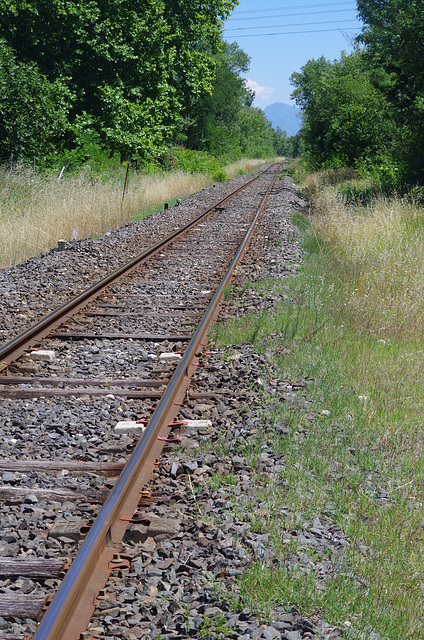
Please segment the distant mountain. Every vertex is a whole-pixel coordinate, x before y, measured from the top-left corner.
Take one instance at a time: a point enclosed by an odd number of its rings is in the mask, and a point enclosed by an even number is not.
[[[276,102],[264,108],[264,112],[274,129],[281,126],[281,129],[286,131],[288,136],[294,136],[298,132],[302,125],[302,121],[300,115],[300,110],[296,107],[280,102]]]

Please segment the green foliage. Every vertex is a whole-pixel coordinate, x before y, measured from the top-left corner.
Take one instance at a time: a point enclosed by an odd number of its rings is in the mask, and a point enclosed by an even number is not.
[[[218,638],[222,640],[233,638],[235,638],[237,634],[233,628],[227,626],[227,621],[226,617],[222,615],[215,618],[211,618],[204,616],[198,631],[198,637],[210,640],[214,638]]]
[[[293,147],[281,133],[273,131],[261,110],[252,108],[253,94],[247,87],[242,76],[249,68],[249,58],[235,43],[229,44],[222,40],[222,24],[239,0],[86,0],[0,0],[0,154],[47,156],[50,165],[66,164],[68,168],[89,164],[90,172],[105,154],[118,154],[127,159],[136,157],[147,171],[159,165],[170,169],[178,163],[190,171],[206,170],[219,182],[227,179],[220,162],[214,163],[209,156],[224,156],[228,163],[244,156],[264,158],[274,155],[276,146],[287,152]],[[208,159],[173,152],[173,159],[168,150],[181,143],[200,152],[208,152]]]
[[[223,170],[224,158],[217,158],[206,152],[189,150],[181,146],[177,146],[170,149],[162,158],[162,163],[166,169],[178,169],[192,173],[201,173],[209,175],[214,175]]]
[[[374,201],[376,197],[381,196],[383,192],[380,184],[371,178],[364,178],[366,179],[347,181],[345,183],[341,184],[338,190],[344,198],[347,205],[360,206],[369,205]]]
[[[294,136],[288,137],[286,131],[281,129],[281,127],[277,127],[274,131],[274,139],[273,143],[276,155],[279,156],[286,156],[294,158],[299,156],[301,151],[301,140],[302,140],[300,132]]]
[[[357,51],[350,55],[343,54],[340,61],[331,62],[323,58],[307,62],[300,72],[292,75],[291,80],[295,88],[293,96],[297,103],[303,110],[303,136],[307,150],[307,156],[312,166],[316,167],[325,166],[353,166],[362,158],[371,163],[378,162],[382,147],[389,148],[393,145],[393,121],[390,106],[381,93],[373,85],[370,72],[365,64],[362,52]]]
[[[251,107],[255,95],[246,86],[245,81],[241,74],[249,71],[250,59],[236,44],[223,42],[221,51],[214,57],[217,65],[212,93],[204,96],[194,103],[190,112],[190,121],[187,131],[187,144],[193,148],[207,151],[216,156],[225,155],[235,160],[243,156],[250,158],[265,158],[275,154],[280,134],[273,131],[262,110]]]
[[[218,169],[212,173],[212,176],[215,182],[220,182],[222,183],[227,181],[231,179],[229,177],[227,174],[224,169]]]
[[[365,25],[357,41],[365,47],[348,56],[343,54],[339,61],[330,62],[324,58],[309,61],[300,72],[292,74],[292,82],[295,87],[293,96],[303,111],[304,121],[303,135],[306,146],[306,154],[311,167],[354,165],[363,177],[370,176],[386,191],[400,188],[405,183],[422,183],[424,179],[424,157],[422,153],[424,142],[424,74],[422,62],[424,55],[424,6],[421,0],[358,0],[358,12]]]
[[[239,0],[86,0],[0,0],[0,154],[14,154],[22,157],[36,155],[40,167],[40,156],[47,157],[47,163],[55,167],[62,163],[70,169],[85,164],[91,172],[108,155],[120,154],[124,159],[137,158],[147,172],[157,167],[173,168],[176,164],[191,171],[206,171],[218,181],[227,179],[220,162],[212,160],[210,156],[223,156],[228,163],[244,156],[262,158],[274,155],[276,146],[287,155],[297,147],[281,132],[274,132],[261,110],[252,108],[253,96],[242,76],[249,68],[249,57],[235,44],[222,41],[222,24]],[[181,143],[197,151],[208,153],[207,159],[173,151]]]
[[[221,51],[215,56],[216,68],[212,93],[201,96],[192,106],[189,113],[190,120],[187,130],[187,143],[193,148],[200,150],[205,150],[215,155],[219,155],[231,153],[235,159],[240,157],[240,138],[236,123],[243,105],[252,102],[252,95],[246,87],[244,79],[239,75],[248,70],[250,65],[250,59],[236,44],[223,42]]]
[[[74,0],[29,0],[22,2],[15,0],[0,0],[1,21],[0,35],[14,51],[19,62],[25,65],[35,65],[54,87],[71,87],[75,97],[70,115],[71,124],[84,114],[90,114],[89,128],[94,128],[104,145],[127,156],[136,154],[142,157],[157,153],[183,129],[184,113],[195,99],[212,90],[216,61],[211,53],[217,52],[220,44],[222,23],[238,0],[129,0],[117,0],[81,2]]]
[[[240,143],[242,154],[247,157],[265,158],[274,155],[275,151],[274,146],[274,131],[262,110],[251,107],[244,107],[240,115],[239,127],[240,129]]]
[[[56,146],[61,144],[69,130],[68,115],[73,99],[73,95],[59,79],[49,83],[46,77],[42,75],[34,63],[23,63],[17,61],[11,49],[0,39],[0,157],[13,153],[28,158],[34,155],[40,156],[52,152]]]
[[[386,0],[382,3],[371,0],[358,0],[358,13],[366,25],[359,39],[365,43],[369,65],[374,74],[374,81],[395,109],[399,139],[399,144],[396,150],[396,159],[406,167],[406,177],[410,180],[423,180],[424,162],[422,151],[424,140],[424,76],[423,68],[424,50],[424,7],[421,0]]]

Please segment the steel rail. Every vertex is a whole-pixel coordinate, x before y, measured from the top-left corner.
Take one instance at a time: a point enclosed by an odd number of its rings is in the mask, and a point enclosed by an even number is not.
[[[179,411],[179,404],[184,397],[196,368],[193,364],[193,359],[206,345],[207,333],[218,313],[225,288],[230,281],[234,270],[247,248],[255,226],[278,176],[275,175],[232,262],[229,266],[191,340],[142,436],[97,517],[54,599],[47,610],[33,639],[38,640],[76,640],[87,627],[95,607],[98,592],[106,584],[109,574],[115,567],[119,568],[120,559],[113,560],[113,555],[120,547],[127,525],[138,505],[141,489],[150,479],[154,463],[162,451],[165,442],[157,438],[169,435],[169,424]]]
[[[35,344],[50,333],[52,325],[58,326],[81,310],[94,298],[98,296],[112,283],[123,277],[131,270],[136,268],[144,261],[187,232],[215,209],[220,206],[261,177],[258,175],[201,213],[193,220],[157,242],[117,269],[106,276],[71,300],[47,315],[10,341],[0,347],[0,372],[6,368],[27,349]]]

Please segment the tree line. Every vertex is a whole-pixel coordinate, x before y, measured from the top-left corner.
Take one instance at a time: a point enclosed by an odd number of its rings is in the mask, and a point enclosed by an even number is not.
[[[289,144],[284,132],[275,132],[261,110],[252,107],[253,97],[240,75],[249,68],[249,57],[235,44],[224,43],[221,26],[239,0],[24,0],[0,0],[0,157],[13,153],[22,157],[43,156],[52,159],[68,154],[83,159],[94,145],[125,157],[136,157],[142,160],[161,157],[170,146],[180,144],[214,154],[227,154],[235,158],[245,155],[267,156]]]
[[[357,0],[358,14],[365,26],[357,39],[354,52],[349,55],[343,54],[340,60],[330,61],[323,57],[308,61],[299,72],[293,73],[291,80],[294,87],[293,97],[303,111],[303,137],[308,161],[314,167],[335,167],[343,165],[353,167],[364,174],[372,174],[382,183],[396,185],[424,183],[424,65],[424,3],[420,0]]]

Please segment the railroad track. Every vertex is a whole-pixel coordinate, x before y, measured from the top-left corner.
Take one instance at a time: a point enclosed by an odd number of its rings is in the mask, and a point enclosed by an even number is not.
[[[110,573],[128,567],[128,560],[119,555],[122,540],[141,500],[150,498],[142,493],[165,444],[173,438],[172,429],[180,425],[183,401],[203,401],[218,394],[190,392],[191,377],[206,360],[207,331],[218,313],[219,304],[234,270],[249,243],[256,221],[281,169],[277,166],[235,192],[240,202],[227,197],[203,213],[179,233],[173,233],[47,317],[1,348],[0,396],[10,409],[10,435],[6,449],[12,459],[0,461],[5,483],[0,489],[0,499],[11,506],[6,525],[6,558],[0,559],[0,574],[7,577],[6,593],[0,594],[0,616],[35,620],[43,618],[34,638],[77,638],[84,632]],[[25,532],[25,510],[35,513],[41,528]],[[34,367],[32,375],[21,375],[18,358],[29,355],[25,368]],[[66,573],[52,604],[43,587],[54,587]],[[111,430],[111,422],[128,432],[123,442]],[[52,486],[50,474],[59,472],[63,487]],[[45,421],[45,436],[40,438],[36,422]],[[72,437],[64,436],[67,419]],[[70,567],[67,560],[81,547]],[[73,481],[73,473],[83,474],[77,483]],[[28,621],[27,630],[32,632],[35,626]],[[31,587],[30,595],[20,592]],[[127,449],[133,452],[126,462]]]

